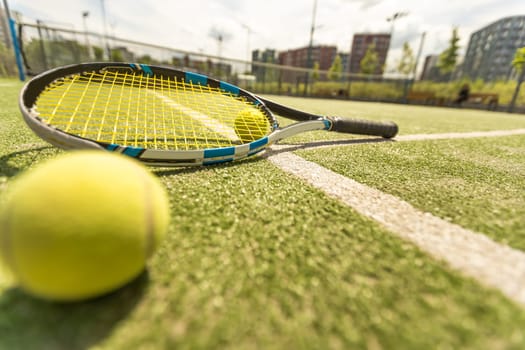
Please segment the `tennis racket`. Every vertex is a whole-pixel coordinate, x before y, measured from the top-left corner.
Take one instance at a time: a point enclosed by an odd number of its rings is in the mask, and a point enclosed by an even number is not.
[[[398,130],[396,123],[344,119],[336,117],[325,117],[299,111],[264,99],[231,84],[196,73],[142,64],[112,63],[90,63],[61,67],[42,73],[28,82],[21,91],[19,105],[25,121],[38,136],[59,148],[68,149],[103,149],[128,155],[149,164],[163,166],[181,166],[206,165],[231,161],[257,154],[273,143],[299,133],[315,130],[324,130],[378,136],[386,138],[394,137]],[[273,112],[300,122],[281,128],[274,116]]]

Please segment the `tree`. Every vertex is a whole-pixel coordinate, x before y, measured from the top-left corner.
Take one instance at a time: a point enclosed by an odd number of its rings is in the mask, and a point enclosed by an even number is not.
[[[397,71],[402,74],[407,75],[408,75],[413,72],[413,71],[415,64],[415,60],[414,55],[412,49],[408,43],[409,42],[405,42],[403,45],[403,49],[402,56],[397,66]]]
[[[328,73],[330,81],[331,80],[336,81],[340,79],[343,71],[342,60],[340,55],[336,55],[332,64],[330,68],[329,69],[329,73]]]
[[[449,47],[440,54],[437,66],[438,66],[441,74],[449,74],[453,72],[456,66],[458,55],[459,46],[458,43],[460,39],[458,35],[458,31],[457,27],[453,27],[452,36],[449,42]]]
[[[104,54],[104,50],[103,48],[94,46],[93,48],[95,59],[95,60],[99,61],[103,61]]]
[[[360,62],[361,73],[366,74],[374,74],[376,71],[379,65],[379,61],[378,54],[375,48],[375,43],[374,43],[370,45],[369,45],[366,52],[364,57],[363,58]]]
[[[143,55],[138,58],[138,62],[145,64],[152,64],[153,62],[153,60],[151,56],[147,54]]]
[[[518,73],[522,73],[525,67],[525,47],[517,48],[514,58],[512,62],[512,66],[515,68]]]
[[[518,79],[516,87],[510,104],[509,105],[509,112],[513,111],[520,89],[521,85],[525,78],[525,47],[517,49],[513,60],[512,65],[518,73]]]
[[[264,68],[264,82],[273,82],[277,81],[278,77],[278,72],[276,69],[267,67],[269,68]],[[264,62],[267,63],[275,64],[275,57],[272,55],[266,55],[265,59],[264,57]]]
[[[319,80],[320,76],[320,72],[319,74],[320,66],[318,61],[314,62],[311,74],[311,78],[313,83],[314,83]]]
[[[124,60],[122,53],[122,51],[118,49],[112,49],[111,52],[111,60],[117,62],[123,62]]]

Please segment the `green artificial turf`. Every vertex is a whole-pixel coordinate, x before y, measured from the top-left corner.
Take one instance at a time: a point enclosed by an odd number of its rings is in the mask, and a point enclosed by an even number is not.
[[[476,283],[449,271],[440,264],[351,210],[263,161],[248,161],[238,165],[194,171],[157,171],[171,195],[172,224],[167,238],[151,261],[147,274],[117,293],[91,302],[69,305],[46,303],[28,297],[17,289],[7,288],[0,297],[0,348],[82,348],[96,345],[99,349],[160,348],[364,348],[372,346],[393,349],[451,348],[478,349],[489,345],[515,349],[525,346],[525,312],[497,293],[482,288]]]
[[[300,156],[316,162],[341,174],[401,198],[421,209],[475,231],[483,233],[499,241],[525,251],[525,136],[509,136],[505,137],[430,141],[402,142],[392,142],[376,144],[365,144],[345,147],[316,149],[297,152]]]
[[[16,174],[26,168],[48,157],[51,157],[61,152],[36,136],[26,125],[23,121],[18,105],[19,92],[23,85],[21,82],[13,79],[0,79],[0,188],[4,185],[8,178]]]
[[[190,169],[151,169],[165,185],[170,197],[172,220],[167,237],[149,263],[147,271],[129,285],[107,296],[81,303],[63,304],[45,302],[25,295],[0,268],[0,349],[200,349],[219,348],[242,349],[344,349],[359,348],[382,349],[521,349],[525,347],[525,310],[500,294],[458,274],[349,208],[280,170],[264,159],[255,158],[225,166]],[[0,92],[0,198],[14,176],[61,152],[33,136],[21,119],[16,102],[20,84],[13,81],[14,86]],[[375,186],[392,188],[410,179],[411,174],[388,177],[388,171],[397,172],[387,163],[396,153],[410,161],[412,153],[416,168],[431,167],[436,142],[421,142],[416,145],[427,145],[427,156],[418,156],[413,143],[383,143],[350,147],[313,150],[300,154],[321,162],[332,156],[338,162],[349,164],[361,158],[360,167],[376,175]],[[475,149],[492,149],[491,144],[473,147],[457,147],[457,167],[464,167],[468,159],[491,168],[479,183],[490,188],[496,181],[489,177],[522,170],[519,159],[520,139],[515,144],[499,141],[510,155],[495,161]],[[382,177],[373,162],[383,156]],[[433,124],[422,112],[419,121],[422,125]],[[440,146],[444,156],[456,146]],[[378,110],[377,104],[369,104],[370,111]],[[318,101],[329,106],[333,101]],[[438,167],[447,165],[437,159]],[[478,217],[482,226],[486,218]]]
[[[492,112],[483,110],[463,109],[443,107],[419,106],[401,104],[379,103],[362,102],[338,100],[312,99],[278,96],[268,96],[271,100],[305,111],[322,115],[328,115],[375,120],[390,120],[395,122],[399,125],[400,135],[413,134],[502,130],[525,128],[525,116],[521,114],[511,114],[500,112]],[[298,136],[291,141],[311,141],[317,139],[347,138],[350,136],[321,132]]]

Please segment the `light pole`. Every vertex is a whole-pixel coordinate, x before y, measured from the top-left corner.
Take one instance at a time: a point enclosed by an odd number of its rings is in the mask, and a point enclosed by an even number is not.
[[[243,23],[241,23],[241,25],[245,30],[246,28],[247,35],[246,50],[247,52],[245,72],[247,74],[249,73],[249,69],[250,53],[250,36],[253,32],[253,30],[247,25]]]
[[[317,8],[317,0],[314,0],[312,15],[312,21],[310,30],[310,34],[309,45],[307,51],[307,61],[306,63],[307,67],[305,68],[312,68],[312,57],[313,43],[313,39],[315,28],[316,28],[315,23]],[[305,79],[304,94],[306,97],[308,88],[309,80],[309,73],[308,71],[305,75]]]
[[[426,32],[423,32],[421,36],[420,44],[414,65],[413,72],[413,80],[415,81],[416,79],[417,69],[419,61],[421,56],[424,43],[426,35]]]
[[[396,12],[391,16],[386,19],[388,20],[386,21],[391,22],[391,27],[390,34],[392,35],[394,31],[394,24],[396,20],[400,18],[408,15],[408,12]]]
[[[106,17],[105,0],[101,0],[101,6],[102,16],[104,31],[104,39],[107,52],[108,61],[109,60],[111,60],[111,51],[109,46],[108,35],[107,21]]]
[[[391,22],[390,35],[390,39],[387,51],[387,56],[388,58],[388,53],[390,50],[391,45],[393,37],[395,21],[400,18],[408,15],[408,12],[396,12],[391,16],[386,19],[389,22]],[[386,63],[386,58],[385,61]]]
[[[510,103],[508,107],[508,112],[511,113],[514,111],[515,106],[517,98],[519,94],[520,88],[522,84],[525,80],[525,64],[521,67],[521,72],[518,77],[517,84]]]
[[[37,19],[36,21],[37,25],[37,30],[39,39],[39,43],[41,58],[45,71],[46,70],[50,69],[49,68],[47,61],[47,59],[45,49],[44,40],[41,27],[42,27],[43,23],[41,20]]]
[[[82,12],[83,22],[84,32],[85,38],[85,42],[88,58],[90,61],[91,59],[91,47],[89,42],[87,26],[87,17],[89,17],[89,11],[84,11]]]

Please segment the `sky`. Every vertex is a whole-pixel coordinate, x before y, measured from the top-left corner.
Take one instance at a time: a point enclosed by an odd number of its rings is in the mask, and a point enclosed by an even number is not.
[[[387,70],[392,69],[400,58],[402,45],[407,41],[416,56],[421,44],[422,33],[426,33],[422,48],[420,66],[425,55],[438,54],[447,48],[454,27],[458,28],[461,49],[460,54],[464,54],[471,34],[497,20],[507,16],[525,15],[525,0],[42,0],[7,0],[11,9],[23,13],[24,21],[33,22],[40,19],[49,25],[83,30],[82,12],[90,11],[86,23],[88,30],[103,33],[102,4],[105,8],[108,35],[161,45],[183,50],[240,59],[248,59],[250,50],[267,48],[281,51],[308,46],[310,38],[310,31],[314,23],[313,45],[336,45],[340,52],[349,52],[354,33],[393,33],[391,48],[388,56]],[[387,19],[397,13],[407,13],[394,21],[394,27]],[[224,37],[220,50],[216,37],[220,33]],[[317,2],[315,17],[312,15]]]

